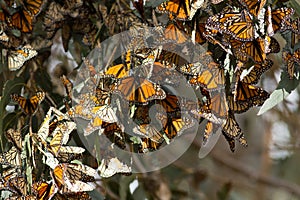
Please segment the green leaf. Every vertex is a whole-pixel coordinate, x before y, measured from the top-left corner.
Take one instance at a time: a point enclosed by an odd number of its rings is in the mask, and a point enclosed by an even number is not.
[[[269,100],[268,98],[260,109],[257,115],[260,115],[264,113],[272,108],[281,102],[285,98],[290,94],[283,88],[284,89],[277,89],[270,95]]]
[[[2,92],[2,96],[0,102],[0,146],[2,151],[3,151],[4,145],[3,141],[4,133],[5,130],[3,129],[4,127],[3,120],[6,113],[5,107],[10,101],[10,95],[11,93],[20,91],[24,84],[24,80],[22,77],[18,77],[12,80],[8,80],[4,85]]]
[[[291,79],[289,79],[287,72],[284,70],[281,75],[281,80],[278,85],[276,90],[272,92],[272,93],[269,98],[269,99],[266,100],[260,109],[257,115],[260,115],[264,113],[272,108],[278,104],[286,98],[299,84],[299,80],[295,79],[297,78]]]

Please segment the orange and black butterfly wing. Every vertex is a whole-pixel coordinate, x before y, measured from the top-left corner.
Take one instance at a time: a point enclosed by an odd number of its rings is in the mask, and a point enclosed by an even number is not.
[[[156,11],[158,12],[165,13],[169,13],[173,19],[173,17],[174,17],[181,20],[186,20],[190,15],[190,0],[171,0],[164,2],[156,8]]]
[[[250,13],[256,17],[257,17],[260,11],[264,6],[266,4],[266,0],[239,0],[242,5],[247,8],[247,9]]]
[[[12,100],[13,100],[18,103],[21,108],[25,114],[32,115],[36,112],[38,106],[43,100],[45,96],[45,93],[43,92],[37,92],[35,96],[34,96],[29,99],[27,99],[21,96],[16,94],[12,94],[11,96]]]
[[[137,77],[127,77],[129,78],[122,79],[116,88],[116,91],[121,94],[124,98],[130,102],[134,102],[143,104],[147,104],[148,101],[155,99],[161,99],[165,98],[166,94],[165,93],[160,87],[160,86],[154,83],[153,83],[146,79]]]
[[[261,88],[253,86],[249,84],[244,83],[240,81],[237,81],[235,91],[235,95],[234,100],[238,102],[239,101],[244,102],[244,101],[248,102],[249,106],[261,106],[268,97],[269,99],[269,93],[264,90]]]
[[[27,11],[28,10],[31,14],[32,15],[37,15],[40,11],[41,6],[42,4],[42,0],[27,0],[23,1],[23,3]]]
[[[260,64],[254,64],[254,65],[249,73],[241,78],[240,76],[242,72],[242,70],[238,70],[236,73],[238,78],[239,77],[240,78],[242,82],[249,84],[257,84],[260,79],[261,75],[266,71],[272,67],[273,63],[273,61],[269,59],[266,59],[264,63]]]
[[[18,12],[12,15],[11,18],[11,24],[9,24],[10,26],[18,28],[21,31],[27,33],[32,31],[32,17],[29,12],[28,12],[25,10]]]
[[[283,7],[271,11],[271,15],[272,25],[274,33],[275,33],[280,30],[284,27],[284,22],[290,18],[294,13],[294,9],[290,8]],[[267,14],[268,16],[268,13]]]

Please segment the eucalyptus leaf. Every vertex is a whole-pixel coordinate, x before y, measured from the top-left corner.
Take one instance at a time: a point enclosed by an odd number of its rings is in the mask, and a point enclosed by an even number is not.
[[[18,77],[12,80],[8,80],[4,85],[4,87],[2,91],[2,96],[0,102],[0,136],[1,134],[0,140],[0,144],[2,151],[3,149],[3,145],[4,145],[3,141],[4,131],[6,131],[2,128],[4,128],[3,120],[6,113],[5,106],[9,103],[10,99],[10,94],[16,92],[20,91],[23,86],[24,82],[24,80],[22,77]]]
[[[299,84],[299,80],[295,79],[289,79],[288,75],[286,71],[283,71],[281,75],[281,80],[278,85],[276,90],[272,92],[272,93],[268,99],[266,100],[260,109],[257,115],[260,115],[264,113],[272,108],[278,104],[286,98]]]

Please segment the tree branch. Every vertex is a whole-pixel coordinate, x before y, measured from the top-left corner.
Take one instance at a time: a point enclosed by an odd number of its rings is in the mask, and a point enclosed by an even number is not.
[[[219,151],[215,150],[210,154],[214,160],[226,166],[227,167],[232,169],[246,176],[255,181],[265,184],[269,186],[282,188],[288,192],[298,196],[300,196],[300,186],[297,184],[290,182],[274,177],[267,176],[263,174],[261,174],[255,170],[239,161],[223,154]]]

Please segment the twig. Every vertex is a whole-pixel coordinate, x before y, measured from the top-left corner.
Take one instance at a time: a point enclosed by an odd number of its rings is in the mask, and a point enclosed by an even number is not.
[[[247,166],[241,162],[237,160],[223,154],[219,151],[214,150],[211,153],[212,158],[216,161],[221,163],[227,167],[232,169],[244,175],[257,182],[268,185],[268,186],[277,187],[281,188],[295,195],[300,196],[300,186],[294,183],[290,182],[274,177],[267,176],[258,172],[250,167]]]

